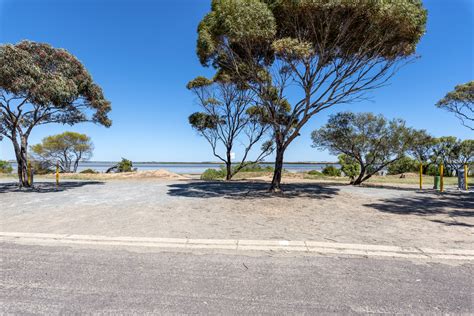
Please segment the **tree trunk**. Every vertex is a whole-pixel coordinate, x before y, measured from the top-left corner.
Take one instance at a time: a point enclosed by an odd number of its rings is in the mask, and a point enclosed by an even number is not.
[[[20,188],[23,187],[31,187],[32,184],[30,185],[28,177],[28,168],[27,163],[28,165],[27,154],[27,141],[25,137],[22,137],[20,145],[15,139],[14,144],[15,154],[18,166],[17,171],[18,172],[19,184]]]
[[[228,148],[226,154],[226,181],[227,181],[231,180],[232,176],[232,170],[231,153],[231,149]]]
[[[360,185],[363,181],[363,180],[365,173],[365,167],[361,167],[361,169],[359,175],[355,180],[350,183],[353,185]]]
[[[283,169],[284,149],[284,148],[281,144],[277,144],[274,171],[272,182],[269,191],[274,193],[278,193],[281,192],[281,181]]]

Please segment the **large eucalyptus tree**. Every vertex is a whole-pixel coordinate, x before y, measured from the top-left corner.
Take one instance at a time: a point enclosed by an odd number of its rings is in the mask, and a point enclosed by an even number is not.
[[[79,60],[64,49],[54,48],[47,44],[28,41],[23,41],[16,44],[0,44],[0,134],[12,141],[18,165],[18,174],[20,186],[28,187],[27,160],[28,139],[35,126],[51,123],[58,123],[71,125],[81,122],[91,121],[109,127],[111,122],[107,115],[111,108],[110,102],[106,100],[100,87],[94,83],[91,76]]]
[[[203,19],[198,28],[197,53],[202,64],[214,67],[220,71],[228,73],[234,80],[244,82],[258,95],[264,108],[265,120],[272,126],[276,151],[275,170],[270,190],[279,192],[285,151],[311,117],[323,110],[341,103],[348,103],[365,99],[368,92],[385,84],[400,66],[413,58],[417,44],[424,33],[427,13],[419,0],[213,0],[211,10]]]

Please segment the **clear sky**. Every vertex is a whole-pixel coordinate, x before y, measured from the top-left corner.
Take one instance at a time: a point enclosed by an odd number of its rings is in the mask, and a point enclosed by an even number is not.
[[[215,161],[207,144],[188,125],[187,116],[198,109],[192,96],[185,86],[188,81],[199,75],[211,76],[212,69],[203,68],[199,63],[195,53],[196,29],[199,22],[209,9],[210,0],[37,0],[0,0],[0,43],[15,43],[24,39],[49,43],[56,47],[65,48],[81,60],[112,103],[111,118],[114,124],[109,129],[88,123],[73,126],[49,125],[35,128],[29,144],[37,143],[45,136],[68,130],[86,133],[91,136],[96,147],[93,160],[117,160],[124,157],[137,161]],[[402,69],[391,81],[391,85],[375,91],[371,102],[363,102],[351,105],[337,106],[314,117],[290,146],[286,155],[286,161],[308,161],[335,160],[328,154],[311,148],[310,132],[326,122],[328,114],[344,110],[379,112],[390,118],[401,117],[411,126],[425,129],[435,136],[453,135],[462,138],[473,138],[472,131],[462,126],[453,115],[436,108],[434,104],[457,84],[474,79],[474,0],[423,0],[429,12],[427,32],[417,49],[420,59]],[[12,145],[5,138],[0,145],[0,159],[14,159]]]

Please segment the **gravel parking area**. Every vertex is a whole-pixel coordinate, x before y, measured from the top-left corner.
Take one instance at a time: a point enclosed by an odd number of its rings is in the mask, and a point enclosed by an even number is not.
[[[51,181],[38,182],[35,191],[19,191],[12,180],[2,179],[0,183],[0,230],[6,232],[23,232],[120,236],[239,239],[275,239],[329,241],[349,243],[377,244],[421,247],[474,249],[474,193],[447,192],[443,194],[427,191],[420,192],[410,189],[371,188],[312,182],[294,182],[286,185],[284,197],[275,197],[266,193],[267,183],[257,182],[206,182],[190,180],[141,180],[106,181],[102,182],[72,181],[64,182],[58,190]]]

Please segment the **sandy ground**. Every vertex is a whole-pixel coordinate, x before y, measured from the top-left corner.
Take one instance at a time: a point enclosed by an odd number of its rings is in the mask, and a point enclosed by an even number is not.
[[[306,240],[406,246],[420,246],[444,249],[449,248],[474,249],[474,192],[464,193],[449,191],[441,195],[429,190],[421,192],[407,188],[379,188],[355,187],[339,184],[292,181],[286,184],[284,197],[276,197],[265,193],[269,183],[250,181],[229,182],[205,182],[193,180],[154,180],[145,178],[141,180],[111,181],[66,181],[58,190],[50,180],[37,183],[36,191],[19,191],[12,179],[0,179],[0,231],[16,232],[87,234],[114,236],[125,236],[238,239],[273,239]]]

